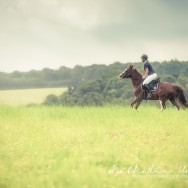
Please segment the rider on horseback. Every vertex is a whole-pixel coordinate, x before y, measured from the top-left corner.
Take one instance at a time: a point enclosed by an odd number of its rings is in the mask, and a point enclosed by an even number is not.
[[[144,54],[144,55],[141,56],[141,60],[144,64],[144,69],[145,73],[142,78],[146,80],[143,81],[143,88],[145,91],[145,97],[146,99],[150,98],[152,94],[151,93],[149,86],[149,83],[153,80],[157,78],[157,74],[156,73],[149,62],[148,61],[148,56]]]

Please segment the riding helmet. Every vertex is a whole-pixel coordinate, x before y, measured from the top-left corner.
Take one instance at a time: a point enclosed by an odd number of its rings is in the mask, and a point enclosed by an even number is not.
[[[141,57],[142,59],[147,60],[148,60],[148,56],[145,54],[144,53]]]

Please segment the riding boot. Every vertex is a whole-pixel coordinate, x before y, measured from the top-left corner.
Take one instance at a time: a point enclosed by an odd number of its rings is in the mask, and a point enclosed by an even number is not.
[[[146,97],[146,99],[150,98],[152,94],[151,92],[148,84],[145,84],[144,87],[147,94]]]
[[[144,84],[143,86],[142,84],[142,88],[144,93],[144,99],[147,99],[147,89]]]

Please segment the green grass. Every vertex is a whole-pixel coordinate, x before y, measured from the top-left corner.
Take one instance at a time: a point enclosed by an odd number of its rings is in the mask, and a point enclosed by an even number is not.
[[[117,107],[119,106],[81,108],[77,107],[68,108],[62,107],[16,107],[0,106],[0,188],[24,188],[28,187],[35,188],[70,188],[68,187],[82,188],[137,187],[168,187],[173,188],[188,187],[188,171],[184,174],[179,173],[179,168],[184,165],[188,170],[188,111],[183,110],[178,112],[176,109],[170,108],[163,112],[159,112],[158,108],[141,106],[137,112],[128,107]],[[154,165],[158,172],[146,174],[138,177],[139,173],[131,174],[126,173],[127,169],[138,165],[140,170],[146,170]],[[165,174],[163,170],[172,172]],[[114,166],[117,170],[112,170]]]
[[[41,89],[32,89],[8,90],[1,90],[0,93],[0,104],[9,105],[26,105],[31,103],[35,103],[37,104],[42,103],[47,95],[52,94],[59,95],[66,91],[66,88],[43,88]]]

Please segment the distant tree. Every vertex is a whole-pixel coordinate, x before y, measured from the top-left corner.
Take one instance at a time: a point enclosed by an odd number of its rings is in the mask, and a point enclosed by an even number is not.
[[[82,96],[87,93],[90,92],[102,93],[101,92],[100,82],[98,81],[87,81],[82,83],[78,86],[77,87],[77,94],[81,96]]]
[[[104,100],[102,95],[98,94],[100,93],[93,92],[89,92],[87,93],[82,97],[80,99],[77,104],[81,106],[102,106],[104,102],[102,101]]]
[[[170,82],[171,83],[175,83],[176,81],[177,80],[173,77],[175,76],[169,75],[165,76],[164,76],[161,81]]]
[[[188,82],[188,77],[186,77],[186,76],[182,74],[178,76],[180,77],[177,78],[177,82],[184,87],[185,87]]]
[[[13,73],[12,71],[11,77],[14,78],[19,78],[23,76],[23,73],[22,73],[18,71],[14,71]]]

